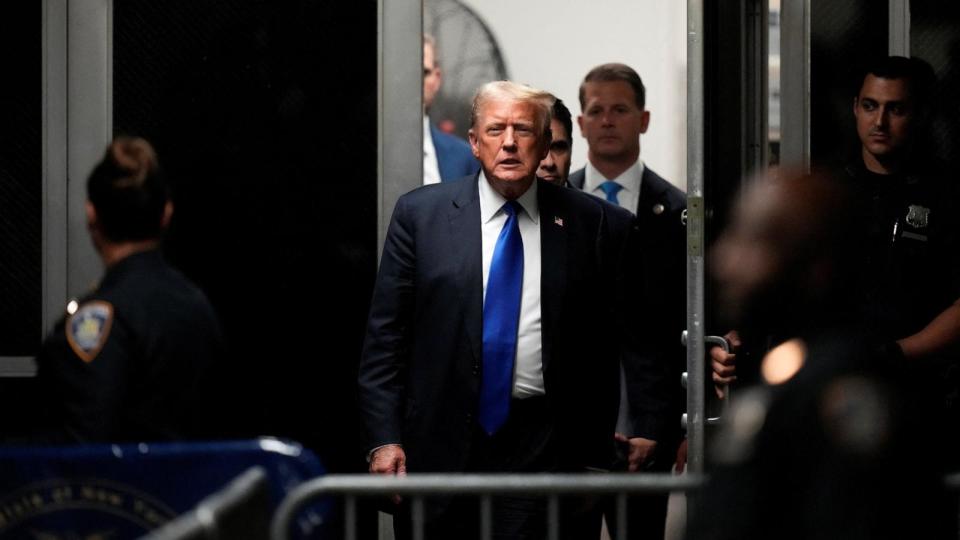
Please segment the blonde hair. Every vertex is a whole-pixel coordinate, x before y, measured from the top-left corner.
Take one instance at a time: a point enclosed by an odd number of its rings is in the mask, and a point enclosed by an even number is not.
[[[544,135],[549,135],[552,115],[552,108],[555,97],[550,93],[522,84],[510,81],[494,81],[485,84],[479,88],[473,99],[471,114],[471,127],[475,127],[481,110],[487,103],[495,101],[510,101],[533,104],[535,108],[539,127]]]

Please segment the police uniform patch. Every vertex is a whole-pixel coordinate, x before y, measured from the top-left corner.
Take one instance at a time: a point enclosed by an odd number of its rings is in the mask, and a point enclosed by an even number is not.
[[[107,301],[92,301],[83,304],[77,310],[66,322],[66,333],[68,342],[73,350],[83,361],[88,363],[95,359],[105,343],[109,335],[113,317],[113,306]]]

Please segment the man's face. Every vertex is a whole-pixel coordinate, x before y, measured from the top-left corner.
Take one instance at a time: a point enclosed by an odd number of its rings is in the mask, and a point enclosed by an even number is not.
[[[887,79],[868,74],[865,78],[858,96],[854,101],[854,114],[856,119],[858,135],[861,141],[865,163],[870,168],[872,162],[882,162],[886,159],[895,157],[909,145],[913,136],[913,128],[916,116],[915,106],[911,98],[907,81],[903,79]]]
[[[552,140],[547,155],[540,163],[537,172],[538,177],[560,186],[564,186],[569,175],[571,163],[571,136],[560,121],[552,118],[551,123]]]
[[[649,112],[638,108],[632,87],[626,82],[622,81],[601,82],[586,82],[584,96],[584,110],[578,121],[582,134],[587,141],[591,156],[603,159],[624,159],[638,156],[640,149],[639,136],[647,130],[649,119]]]
[[[513,199],[525,192],[534,179],[537,168],[548,151],[547,139],[538,121],[537,110],[533,104],[508,100],[499,100],[486,102],[478,113],[475,125],[469,131],[469,139],[474,156],[479,160],[486,176],[494,188],[508,199]]]
[[[441,72],[439,67],[435,61],[434,48],[429,44],[424,44],[423,60],[424,64],[423,69],[423,101],[425,110],[431,106],[441,86]]]

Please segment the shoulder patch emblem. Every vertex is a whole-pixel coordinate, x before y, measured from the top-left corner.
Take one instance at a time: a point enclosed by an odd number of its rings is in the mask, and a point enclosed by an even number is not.
[[[95,359],[108,338],[111,328],[113,316],[113,306],[107,301],[91,301],[83,304],[77,310],[67,321],[66,326],[67,339],[72,349],[84,362],[88,363]]]

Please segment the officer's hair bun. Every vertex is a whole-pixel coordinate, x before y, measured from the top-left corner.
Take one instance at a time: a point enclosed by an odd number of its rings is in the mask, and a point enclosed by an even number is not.
[[[137,240],[158,238],[162,232],[165,207],[169,195],[166,183],[161,173],[156,152],[148,141],[139,137],[119,136],[108,146],[104,157],[91,173],[87,183],[87,195],[96,210],[100,230],[106,238],[115,241]]]
[[[116,177],[113,183],[114,187],[120,188],[133,187],[142,185],[147,175],[156,170],[157,166],[157,159],[155,151],[147,141],[139,137],[121,136],[115,139],[108,147],[105,161],[109,161],[115,170],[122,173]]]

